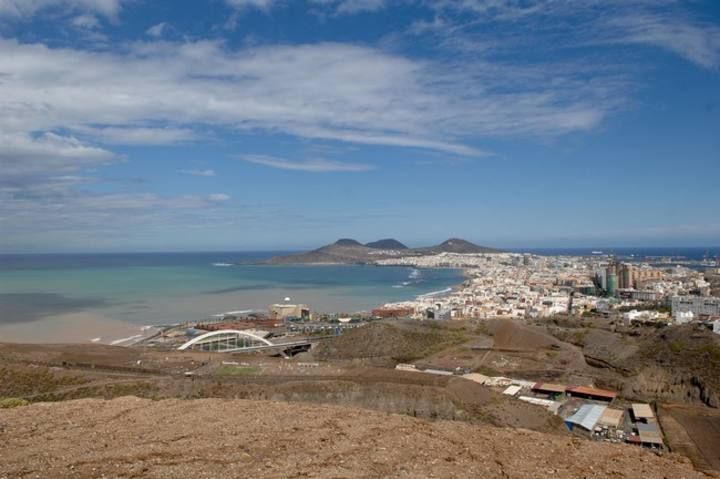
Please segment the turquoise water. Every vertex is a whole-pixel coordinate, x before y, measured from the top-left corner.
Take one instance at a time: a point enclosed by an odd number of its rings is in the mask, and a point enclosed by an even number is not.
[[[462,272],[457,270],[415,270],[405,267],[384,267],[333,265],[319,266],[265,266],[242,264],[269,257],[272,253],[199,253],[193,254],[93,255],[0,255],[0,324],[24,322],[76,312],[92,312],[107,318],[145,325],[197,320],[228,310],[266,309],[268,305],[290,297],[292,302],[305,303],[320,312],[350,312],[369,309],[387,302],[411,299],[421,294],[440,290],[462,282]],[[218,267],[217,263],[232,264]]]

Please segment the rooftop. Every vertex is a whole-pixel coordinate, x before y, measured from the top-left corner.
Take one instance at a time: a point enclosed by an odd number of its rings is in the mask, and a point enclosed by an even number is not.
[[[583,386],[578,386],[567,388],[567,392],[582,395],[589,396],[611,400],[615,399],[617,397],[617,393],[612,391],[606,390]]]
[[[608,426],[617,428],[620,424],[624,415],[624,411],[620,409],[611,408],[607,408],[604,412],[599,421],[599,425]]]
[[[647,419],[648,418],[655,418],[654,414],[651,408],[648,404],[634,403],[632,407],[633,414],[635,418]]]
[[[581,406],[577,412],[565,420],[566,424],[568,424],[571,431],[573,427],[569,424],[578,425],[591,432],[604,413],[608,406],[598,405],[586,405],[588,404]]]
[[[532,389],[538,391],[546,392],[561,393],[565,393],[567,387],[564,385],[549,383],[536,383]]]

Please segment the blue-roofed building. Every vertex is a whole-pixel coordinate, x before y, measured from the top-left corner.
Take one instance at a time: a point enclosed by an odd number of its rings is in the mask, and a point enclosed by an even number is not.
[[[565,419],[565,423],[570,431],[574,431],[578,425],[583,430],[591,433],[607,408],[605,405],[594,405],[589,404],[581,406],[572,416]]]

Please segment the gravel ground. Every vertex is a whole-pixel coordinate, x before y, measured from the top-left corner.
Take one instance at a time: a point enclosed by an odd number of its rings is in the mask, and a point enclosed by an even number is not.
[[[604,444],[523,430],[501,429],[449,421],[430,422],[409,417],[340,407],[305,405],[281,402],[210,399],[149,401],[128,396],[108,401],[87,399],[57,403],[41,403],[0,411],[0,478],[240,478],[375,478],[386,477],[409,478],[534,478],[543,477],[572,478],[691,478],[707,477],[694,470],[687,459],[672,454],[661,457],[632,446]]]

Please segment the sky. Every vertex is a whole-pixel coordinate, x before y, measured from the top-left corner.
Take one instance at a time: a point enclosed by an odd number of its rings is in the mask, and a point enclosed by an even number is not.
[[[720,246],[720,1],[709,0],[0,0],[0,252],[204,251],[305,249],[350,236],[364,242],[392,236],[412,246],[434,244],[453,236],[494,247],[673,246]]]

